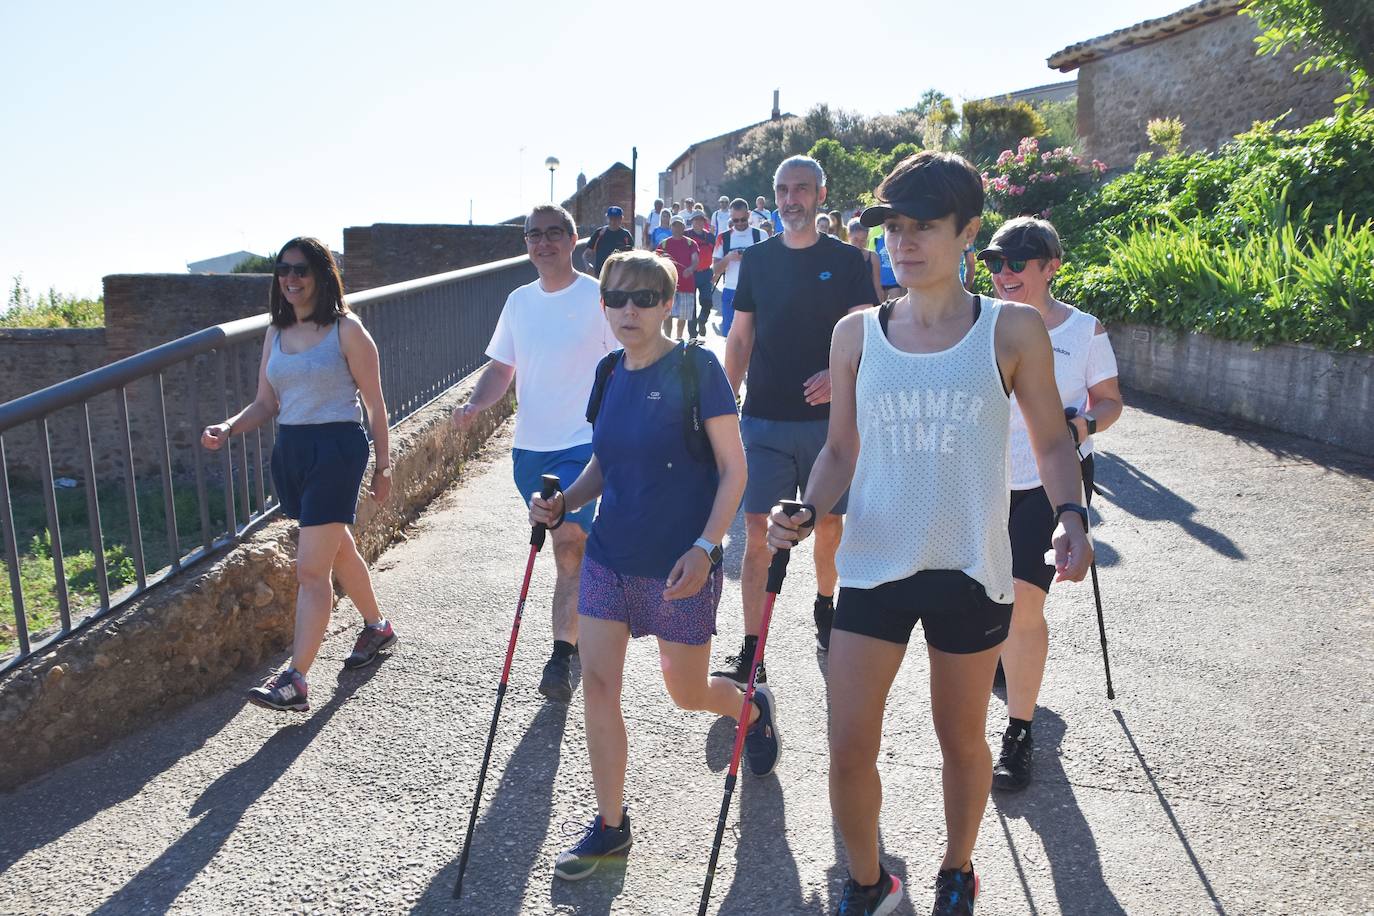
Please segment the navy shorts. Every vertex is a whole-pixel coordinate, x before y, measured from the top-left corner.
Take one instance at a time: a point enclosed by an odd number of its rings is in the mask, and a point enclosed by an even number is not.
[[[1051,539],[1056,526],[1052,507],[1042,486],[1030,490],[1011,490],[1009,522],[1009,530],[1013,559],[1013,577],[1048,592],[1055,577],[1055,567],[1044,563],[1044,556],[1051,547]],[[1094,475],[1093,454],[1082,459],[1081,469],[1087,498],[1090,502]]]
[[[536,451],[516,448],[512,450],[514,480],[524,503],[527,507],[531,497],[541,492],[542,474],[553,474],[559,476],[561,489],[565,490],[570,487],[590,462],[594,447],[588,443],[557,451]],[[564,521],[573,522],[589,534],[598,502],[594,500],[577,511],[568,513]]]
[[[370,454],[370,444],[361,423],[354,421],[328,423],[279,426],[270,464],[272,480],[284,513],[288,518],[297,519],[302,527],[336,523],[352,524],[355,520],[360,488]]]
[[[840,587],[832,628],[906,645],[918,620],[922,623],[927,644],[941,651],[957,654],[980,652],[1000,644],[1007,636],[1013,604],[992,602],[982,585],[960,570],[922,570],[907,578],[869,588]]]
[[[799,499],[804,492],[814,463],[826,441],[829,420],[799,421],[777,421],[747,416],[741,416],[740,426],[748,473],[743,503],[745,513],[768,513],[781,499]],[[847,503],[847,491],[830,511],[834,515],[844,515]]]

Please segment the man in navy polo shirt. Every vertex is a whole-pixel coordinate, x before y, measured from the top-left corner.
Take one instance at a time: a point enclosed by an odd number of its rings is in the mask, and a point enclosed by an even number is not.
[[[743,251],[733,303],[735,315],[727,341],[725,371],[737,393],[748,373],[748,385],[740,423],[749,473],[743,504],[746,522],[746,545],[741,581],[746,636],[740,656],[727,658],[725,669],[712,673],[743,683],[747,680],[762,619],[769,551],[766,539],[768,513],[780,499],[795,499],[805,489],[811,468],[826,440],[830,402],[829,353],[833,327],[848,312],[878,304],[871,273],[858,249],[816,231],[815,217],[826,196],[825,175],[818,161],[806,156],[793,156],[778,166],[774,181],[781,233]],[[837,574],[833,560],[842,532],[843,498],[829,515],[816,522],[814,556],[818,589],[814,610],[819,648],[828,649]],[[766,674],[760,666],[758,682],[766,682]]]
[[[609,206],[606,212],[607,224],[595,230],[590,237],[584,256],[587,260],[594,276],[599,277],[601,269],[608,257],[616,251],[627,251],[635,249],[633,234],[622,226],[624,211],[620,206]]]

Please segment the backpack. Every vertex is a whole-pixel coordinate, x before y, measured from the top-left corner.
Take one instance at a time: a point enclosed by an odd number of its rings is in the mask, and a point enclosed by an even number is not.
[[[722,258],[730,252],[730,244],[731,230],[720,234],[719,239],[722,249]],[[751,227],[752,238],[753,240],[752,244],[757,245],[762,241],[762,230],[755,227]]]
[[[685,431],[686,443],[689,454],[697,461],[713,461],[713,453],[701,414],[699,376],[697,363],[702,357],[694,354],[703,353],[700,342],[692,342],[685,345],[680,358],[679,371],[683,388]],[[606,355],[598,364],[586,412],[586,421],[594,427],[610,377],[623,358],[624,350],[618,349]]]

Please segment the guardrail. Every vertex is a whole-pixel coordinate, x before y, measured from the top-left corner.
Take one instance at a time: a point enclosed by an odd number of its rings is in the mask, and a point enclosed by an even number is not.
[[[255,529],[278,508],[267,466],[276,432],[272,424],[237,436],[216,457],[197,444],[202,427],[230,415],[253,397],[262,343],[270,319],[266,313],[208,328],[0,405],[0,520],[14,626],[0,643],[0,673],[12,668]],[[536,276],[527,256],[522,256],[348,295],[347,300],[378,342],[383,390],[394,426],[484,363],[484,350],[508,292]],[[12,480],[7,468],[5,436],[34,423],[40,482]],[[50,441],[54,432],[78,436],[79,479],[55,476]],[[156,482],[139,480],[138,466],[151,467]],[[21,556],[21,535],[32,533],[31,549]],[[102,440],[102,458],[98,468],[94,443]],[[121,543],[110,543],[113,528],[119,528]],[[112,472],[102,481],[97,472],[103,467]]]

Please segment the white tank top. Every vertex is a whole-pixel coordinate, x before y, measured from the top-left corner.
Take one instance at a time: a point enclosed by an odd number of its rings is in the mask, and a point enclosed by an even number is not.
[[[1010,407],[996,360],[994,331],[1003,302],[983,298],[981,316],[956,345],[937,353],[910,354],[893,347],[880,328],[878,308],[864,312],[864,345],[855,387],[860,446],[842,538],[836,557],[840,586],[865,589],[910,577],[921,570],[960,570],[982,585],[993,602],[1010,603],[1013,597],[1012,560],[1008,529],[1009,514],[1007,452]]]
[[[1089,387],[1118,375],[1117,364],[1107,334],[1095,334],[1097,321],[1094,316],[1070,306],[1070,316],[1049,332],[1054,355],[1054,368],[1056,384],[1063,407],[1076,407],[1081,412],[1086,409]],[[1039,472],[1028,434],[1024,417],[1013,393],[1011,400],[1011,423],[1010,456],[1011,490],[1027,490],[1042,486]],[[1085,457],[1093,453],[1093,440],[1089,436],[1080,444],[1080,452]]]

